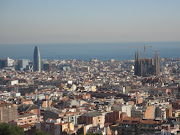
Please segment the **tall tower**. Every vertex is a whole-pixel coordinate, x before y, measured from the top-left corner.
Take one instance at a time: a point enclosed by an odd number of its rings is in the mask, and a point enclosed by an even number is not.
[[[154,65],[155,65],[154,69],[155,73],[155,76],[159,76],[160,72],[160,65],[159,60],[159,56],[158,52],[155,52]]]
[[[138,52],[135,53],[135,61],[134,74],[138,76],[142,75],[141,74],[141,65],[139,57],[139,49]]]
[[[36,71],[40,72],[41,70],[40,56],[39,48],[36,46],[34,50],[34,58],[33,59],[34,71]]]

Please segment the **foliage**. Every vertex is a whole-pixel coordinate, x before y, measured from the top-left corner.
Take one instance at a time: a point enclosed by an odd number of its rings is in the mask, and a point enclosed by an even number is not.
[[[24,133],[23,129],[19,127],[16,125],[11,125],[7,123],[0,123],[0,135],[24,135]]]

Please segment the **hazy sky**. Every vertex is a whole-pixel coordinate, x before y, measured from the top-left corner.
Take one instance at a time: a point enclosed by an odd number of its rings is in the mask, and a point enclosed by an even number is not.
[[[141,41],[145,42],[154,41],[180,41],[180,0],[0,0],[0,44],[12,43],[16,44],[18,43],[22,44],[47,43],[60,43],[105,42],[126,42]]]

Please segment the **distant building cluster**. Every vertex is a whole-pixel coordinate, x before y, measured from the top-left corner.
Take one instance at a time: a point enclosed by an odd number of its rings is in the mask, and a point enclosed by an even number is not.
[[[153,59],[140,57],[139,52],[135,53],[135,60],[119,61],[113,59],[106,61],[101,61],[97,59],[92,59],[88,61],[78,60],[46,60],[40,58],[40,51],[38,47],[35,47],[33,60],[21,59],[15,60],[8,58],[0,59],[0,122],[4,122],[17,125],[24,130],[24,134],[31,135],[40,130],[52,135],[84,135],[88,134],[117,135],[176,135],[180,134],[180,58],[175,59],[167,58],[159,58],[157,51]]]
[[[0,69],[15,70],[21,71],[36,72],[41,72],[41,70],[47,71],[51,71],[51,64],[47,61],[41,61],[40,54],[40,52],[38,46],[35,46],[33,58],[33,61],[31,61],[27,59],[19,59],[15,61],[15,60],[9,58],[9,57],[2,59],[0,59]]]

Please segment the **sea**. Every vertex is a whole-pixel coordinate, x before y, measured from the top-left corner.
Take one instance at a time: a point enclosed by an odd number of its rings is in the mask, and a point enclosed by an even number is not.
[[[0,59],[4,58],[9,57],[13,59],[28,59],[32,60],[33,58],[34,46],[38,46],[40,51],[41,59],[54,60],[52,59],[63,60],[72,60],[72,59],[89,61],[91,59],[96,59],[104,61],[112,59],[119,60],[133,60],[135,55],[135,52],[139,50],[142,54],[143,58],[144,56],[144,44],[146,47],[146,58],[153,58],[156,50],[159,54],[159,58],[180,58],[180,41],[177,42],[152,42],[148,43],[142,42],[132,42],[110,43],[76,43],[54,44],[0,44]]]

